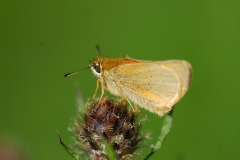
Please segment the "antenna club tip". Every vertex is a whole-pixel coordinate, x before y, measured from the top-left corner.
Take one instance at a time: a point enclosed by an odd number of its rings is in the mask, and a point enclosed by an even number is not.
[[[69,75],[69,73],[68,73],[64,75],[64,77],[68,77]]]

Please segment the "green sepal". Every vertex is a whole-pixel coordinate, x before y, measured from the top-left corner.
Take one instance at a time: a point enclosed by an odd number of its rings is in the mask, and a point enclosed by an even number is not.
[[[104,144],[106,147],[106,149],[108,153],[107,155],[110,160],[118,160],[118,159],[116,155],[114,150],[111,145],[109,145],[108,141],[103,137],[102,136],[102,140]]]
[[[80,159],[78,155],[69,147],[63,142],[59,134],[58,135],[60,143],[63,147],[68,153],[70,156],[76,160],[83,160],[81,159]]]

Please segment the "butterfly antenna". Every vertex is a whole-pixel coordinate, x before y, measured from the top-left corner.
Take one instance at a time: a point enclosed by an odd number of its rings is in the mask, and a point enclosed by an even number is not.
[[[96,48],[98,52],[99,56],[101,56],[101,53],[99,45],[96,45]]]
[[[93,66],[93,65],[90,66],[85,68],[74,72],[68,73],[65,74],[64,77],[68,77],[76,74],[80,72],[89,68]]]

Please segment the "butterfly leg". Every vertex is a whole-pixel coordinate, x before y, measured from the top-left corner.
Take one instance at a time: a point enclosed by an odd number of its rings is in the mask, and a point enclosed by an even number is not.
[[[94,99],[97,93],[99,85],[99,81],[101,84],[101,90],[102,92],[98,102],[98,106],[100,104],[100,100],[101,100],[104,94],[104,89],[103,80],[100,78],[97,79],[97,80],[95,93],[94,94],[93,96],[89,101]]]
[[[100,105],[100,103],[103,97],[104,93],[104,84],[102,83],[104,83],[102,79],[100,79],[99,77],[98,82],[100,81],[101,85],[101,90],[102,92],[100,97],[98,101],[98,104],[96,105]],[[97,82],[97,84],[98,84],[98,83]]]
[[[103,79],[99,79],[99,80],[101,83],[101,90],[102,92],[100,98],[101,100],[104,94],[104,83]]]
[[[94,99],[96,95],[98,90],[99,84],[100,79],[97,79],[96,87],[95,92],[93,96],[90,100]]]

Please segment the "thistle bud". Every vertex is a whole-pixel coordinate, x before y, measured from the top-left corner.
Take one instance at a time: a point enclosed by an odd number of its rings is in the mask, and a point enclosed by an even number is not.
[[[118,159],[130,159],[136,155],[135,151],[138,147],[139,141],[143,139],[148,137],[148,135],[140,136],[139,134],[139,130],[144,119],[144,117],[137,122],[135,122],[137,118],[137,113],[133,112],[132,110],[128,110],[126,101],[121,101],[116,103],[111,99],[107,98],[103,98],[88,104],[86,110],[79,113],[79,118],[75,119],[73,127],[72,126],[70,130],[74,132],[76,139],[75,138],[76,143],[73,150],[74,150],[75,154],[84,159],[109,159],[109,155],[104,139],[111,147],[113,151]]]

